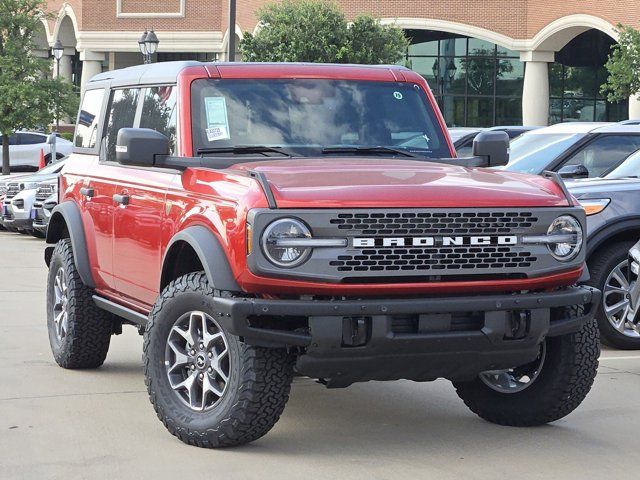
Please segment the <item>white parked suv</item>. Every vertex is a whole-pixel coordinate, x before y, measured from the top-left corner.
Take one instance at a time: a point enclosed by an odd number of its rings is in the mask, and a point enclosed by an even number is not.
[[[46,164],[50,163],[51,159],[51,145],[47,143],[48,135],[41,132],[19,131],[9,137],[10,153],[10,164],[12,169],[16,167],[31,167],[38,168],[40,159],[40,154],[41,150],[44,152]],[[56,158],[58,159],[70,154],[73,146],[72,142],[57,136],[56,143]]]
[[[31,215],[32,208],[36,198],[36,192],[41,183],[47,181],[56,180],[66,161],[66,158],[45,167],[35,174],[18,178],[14,181],[7,184],[5,197],[2,206],[1,222],[3,227],[10,231],[33,232],[33,219]]]

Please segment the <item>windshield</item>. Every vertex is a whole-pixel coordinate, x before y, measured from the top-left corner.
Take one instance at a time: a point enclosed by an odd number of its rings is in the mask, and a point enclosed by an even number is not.
[[[618,166],[605,175],[604,174],[604,178],[617,178],[640,177],[640,150],[632,154]]]
[[[227,156],[231,147],[261,146],[279,147],[296,156],[318,156],[328,147],[388,147],[413,153],[422,157],[439,158],[451,156],[446,140],[424,91],[418,85],[394,82],[345,81],[308,79],[263,79],[235,80],[197,80],[192,88],[193,134],[194,152],[215,153],[215,149],[226,149]],[[397,152],[378,150],[379,154],[394,156]]]
[[[525,134],[513,140],[510,144],[510,160],[508,165],[504,167],[505,170],[525,173],[538,174],[545,170],[553,160],[557,158],[569,148],[586,135],[584,134],[545,134],[533,133],[531,134]]]

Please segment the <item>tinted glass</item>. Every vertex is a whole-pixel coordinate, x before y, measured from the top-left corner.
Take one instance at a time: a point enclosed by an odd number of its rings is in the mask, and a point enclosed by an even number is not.
[[[419,86],[407,83],[321,80],[312,79],[270,80],[199,80],[194,83],[192,95],[193,129],[193,142],[196,149],[244,145],[260,145],[288,147],[302,155],[317,155],[323,146],[384,146],[409,149],[428,157],[446,157],[450,155],[445,138],[424,92]]]
[[[539,174],[564,152],[584,137],[584,134],[525,134],[513,140],[510,145],[511,150],[509,163],[504,169],[506,170],[527,173]]]
[[[636,177],[640,177],[640,151],[636,152],[624,160],[624,162],[617,167],[613,169],[607,174],[604,176],[607,178],[615,178]]]
[[[43,135],[34,134],[26,133],[19,133],[19,143],[22,145],[28,145],[44,143],[46,141],[46,137]]]
[[[78,147],[89,148],[95,148],[97,131],[100,118],[101,109],[104,97],[104,89],[97,89],[93,90],[87,90],[84,95],[80,110],[76,127],[74,144]]]
[[[176,108],[177,88],[170,86],[148,88],[145,95],[140,123],[140,128],[149,128],[157,131],[167,136],[170,140],[170,150],[172,154],[175,153],[176,134],[176,117],[177,113]]]
[[[586,167],[589,172],[589,177],[599,177],[618,165],[633,152],[640,148],[640,136],[607,135],[609,136],[601,136],[592,141],[569,158],[563,165],[582,165]]]
[[[18,142],[17,141],[18,137],[17,134],[14,134],[9,136],[9,145],[17,145]]]
[[[115,149],[117,141],[117,134],[121,128],[130,128],[134,126],[135,117],[139,93],[139,89],[123,89],[121,90],[114,90],[111,94],[108,110],[109,114],[107,124],[104,135],[104,158],[108,161],[116,161]]]

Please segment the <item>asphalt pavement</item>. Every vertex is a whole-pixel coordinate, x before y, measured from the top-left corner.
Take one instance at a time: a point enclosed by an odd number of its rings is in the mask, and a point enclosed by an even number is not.
[[[184,445],[165,430],[148,401],[141,368],[141,338],[133,328],[125,328],[124,334],[113,338],[106,365],[95,371],[67,371],[56,366],[50,353],[45,320],[45,293],[46,271],[43,260],[44,241],[0,231],[0,479],[226,479],[503,479],[638,479],[637,461],[640,454],[640,352],[603,351],[596,384],[584,403],[573,414],[551,425],[525,429],[495,426],[476,417],[460,402],[448,381],[421,384],[407,381],[362,383],[343,390],[329,390],[309,379],[295,380],[290,401],[279,423],[267,436],[248,446],[223,450],[206,450]]]

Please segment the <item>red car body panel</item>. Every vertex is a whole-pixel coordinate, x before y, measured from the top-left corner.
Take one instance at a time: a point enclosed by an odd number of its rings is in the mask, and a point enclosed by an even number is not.
[[[171,239],[181,230],[194,225],[202,225],[214,232],[222,247],[239,286],[246,292],[271,295],[298,294],[384,296],[451,294],[548,289],[574,283],[582,272],[582,268],[537,278],[508,280],[458,281],[425,283],[333,284],[259,277],[248,271],[246,219],[250,209],[269,207],[262,185],[246,174],[250,168],[265,173],[279,208],[377,208],[554,207],[568,204],[561,189],[548,179],[511,173],[465,168],[410,160],[334,158],[270,161],[240,164],[223,171],[191,167],[183,172],[128,168],[97,161],[99,157],[73,154],[68,162],[61,180],[61,200],[73,200],[82,210],[89,257],[97,293],[142,312],[148,312],[159,293],[162,262]],[[453,157],[455,152],[435,100],[423,78],[414,73],[391,67],[387,69],[348,66],[252,65],[219,64],[185,68],[178,76],[178,156],[193,156],[190,94],[193,81],[204,78],[318,78],[414,82],[423,88],[435,112]],[[131,201],[127,209],[120,209],[110,198],[111,192],[130,195]],[[96,198],[89,200],[78,193],[82,186],[96,188]],[[113,215],[101,214],[112,208]]]

